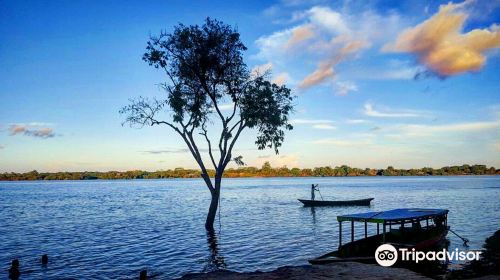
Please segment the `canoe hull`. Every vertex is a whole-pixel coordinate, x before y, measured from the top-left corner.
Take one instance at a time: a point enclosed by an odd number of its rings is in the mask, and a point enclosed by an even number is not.
[[[304,204],[304,207],[312,207],[333,206],[370,206],[371,201],[375,198],[365,198],[367,199],[351,200],[338,201],[316,200],[312,200],[298,199],[300,202]]]

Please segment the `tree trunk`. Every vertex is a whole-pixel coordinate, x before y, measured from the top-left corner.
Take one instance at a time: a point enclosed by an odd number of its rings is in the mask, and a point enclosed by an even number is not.
[[[205,226],[206,230],[211,231],[215,230],[214,229],[214,223],[218,207],[219,197],[219,192],[218,194],[215,190],[212,194],[211,201],[208,213],[206,220]]]
[[[211,194],[211,201],[205,225],[206,230],[210,231],[214,231],[214,223],[219,204],[220,191],[221,181],[221,176],[216,175],[215,178],[215,183],[214,190]]]

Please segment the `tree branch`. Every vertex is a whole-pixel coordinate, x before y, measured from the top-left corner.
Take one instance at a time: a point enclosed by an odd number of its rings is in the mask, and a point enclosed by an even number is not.
[[[197,162],[202,172],[202,176],[206,183],[209,190],[213,193],[215,190],[209,177],[205,166],[201,157],[201,155],[191,134],[185,129],[184,130],[184,134],[182,135],[184,140],[188,146],[193,156]]]
[[[224,159],[223,168],[224,169],[230,161],[231,159],[232,154],[232,150],[236,142],[246,125],[245,126],[244,122],[241,122],[237,132],[230,144],[227,154],[226,158]]]
[[[179,129],[179,128],[172,124],[168,122],[164,121],[158,121],[153,119],[149,120],[151,121],[151,126],[155,125],[164,124],[169,126],[175,130],[177,132],[182,135],[182,133]]]
[[[211,160],[215,170],[217,170],[217,165],[213,156],[211,142],[209,138],[208,139],[207,131],[205,125],[204,123],[202,126],[203,133],[199,133],[204,136],[208,144],[209,154]]]

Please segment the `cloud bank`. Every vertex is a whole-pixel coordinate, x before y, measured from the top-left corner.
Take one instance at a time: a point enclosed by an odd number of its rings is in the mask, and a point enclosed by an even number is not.
[[[290,121],[292,122],[290,123],[297,125],[311,125],[311,127],[315,129],[326,130],[333,130],[337,128],[337,127],[333,125],[334,121],[330,120],[322,119],[294,119]]]
[[[276,75],[272,75],[273,66],[274,65],[270,62],[264,64],[258,65],[252,68],[251,72],[251,76],[254,77],[269,75],[272,76],[271,82],[276,84],[280,86],[285,84],[286,82],[290,80],[289,74],[287,72],[283,72],[279,73]]]
[[[11,136],[20,135],[30,136],[38,138],[51,138],[55,136],[55,134],[52,128],[46,127],[40,127],[40,126],[45,124],[37,123],[31,123],[29,124],[12,124],[9,129],[10,133]]]
[[[335,69],[340,63],[357,58],[363,50],[367,49],[375,43],[387,42],[386,36],[395,36],[401,30],[397,30],[401,18],[395,13],[381,15],[369,10],[352,14],[345,10],[335,10],[325,6],[315,6],[310,9],[294,13],[291,23],[303,21],[296,26],[275,32],[269,35],[260,37],[256,42],[259,51],[256,57],[262,60],[271,62],[275,65],[286,66],[291,60],[298,61],[304,59],[312,62],[316,65],[314,70],[310,71],[304,77],[299,80],[298,85],[299,89],[305,89],[322,84],[326,84],[330,82],[337,95],[345,95],[358,89],[354,82],[346,81],[331,83],[338,77]]]
[[[365,103],[364,108],[364,114],[371,117],[384,118],[407,118],[416,117],[420,117],[424,116],[420,113],[415,111],[413,111],[408,110],[395,112],[393,111],[386,111],[384,112],[374,109],[373,105],[369,103]]]
[[[305,77],[299,85],[300,88],[306,88],[317,85],[326,81],[334,76],[334,67],[343,61],[347,59],[368,45],[368,43],[364,41],[360,40],[356,40],[346,37],[335,37],[330,43],[331,46],[326,47],[331,49],[331,56],[326,58],[319,62],[317,69],[312,73]],[[347,94],[347,91],[343,91],[341,95]],[[337,51],[338,46],[342,46]]]
[[[388,52],[395,52],[410,53],[415,55],[420,63],[426,66],[429,70],[438,75],[444,77],[460,74],[466,72],[474,72],[480,70],[486,62],[485,52],[490,49],[500,47],[500,28],[496,23],[485,29],[474,29],[466,33],[463,32],[464,24],[468,17],[467,7],[471,5],[472,1],[467,1],[457,4],[450,3],[446,5],[441,5],[438,12],[425,21],[412,28],[405,30],[397,37],[396,41],[385,45],[382,50]]]
[[[402,135],[409,137],[427,137],[441,133],[475,133],[483,131],[493,131],[500,132],[500,121],[484,121],[480,122],[454,123],[451,124],[435,125],[411,124],[402,126],[399,128]]]

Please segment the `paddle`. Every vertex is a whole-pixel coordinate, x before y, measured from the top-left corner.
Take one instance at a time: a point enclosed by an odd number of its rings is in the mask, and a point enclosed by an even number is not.
[[[322,195],[319,189],[318,184],[316,184],[315,188],[318,192],[319,193],[321,198],[323,199],[321,200],[324,200]]]

